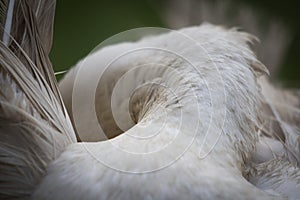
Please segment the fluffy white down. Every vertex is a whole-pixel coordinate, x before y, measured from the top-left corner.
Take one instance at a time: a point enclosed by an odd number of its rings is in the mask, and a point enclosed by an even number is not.
[[[31,198],[36,199],[197,199],[284,199],[288,194],[275,189],[270,193],[256,187],[247,181],[243,176],[245,172],[245,162],[249,160],[254,150],[258,137],[257,130],[260,125],[258,113],[261,105],[260,91],[257,82],[258,74],[266,70],[249,48],[248,43],[253,40],[252,36],[233,29],[229,30],[207,24],[196,27],[186,28],[178,31],[190,38],[185,40],[173,32],[162,35],[144,39],[135,43],[119,44],[104,48],[89,56],[85,61],[85,65],[103,68],[117,55],[137,48],[152,47],[166,49],[173,52],[179,52],[189,63],[162,51],[145,50],[128,56],[123,60],[112,65],[105,75],[96,93],[96,111],[103,114],[102,122],[103,128],[108,130],[109,137],[114,137],[116,132],[109,132],[109,128],[118,130],[110,115],[110,96],[112,92],[112,86],[119,80],[120,76],[136,65],[149,65],[149,70],[138,70],[127,81],[120,96],[130,96],[126,88],[136,87],[136,79],[142,79],[146,83],[159,79],[178,94],[177,98],[159,88],[151,87],[137,95],[142,99],[147,99],[147,104],[141,104],[137,101],[133,101],[132,112],[138,123],[122,134],[108,141],[79,143],[69,146],[58,159],[49,165],[46,175]],[[75,67],[60,83],[62,94],[69,112],[72,113],[72,90],[77,70]],[[80,131],[80,137],[87,141],[96,141],[98,136],[90,131],[85,135]],[[147,140],[136,140],[129,135],[142,136],[152,135],[154,131],[159,131],[157,135]],[[92,68],[86,67],[86,73],[91,75],[86,77],[86,81],[80,82],[83,86],[89,82],[93,73]],[[81,123],[89,130],[96,130],[88,124],[91,119],[83,117]],[[148,155],[154,149],[158,149],[172,141],[163,151]],[[164,65],[176,70],[181,76],[175,76]],[[166,113],[168,116],[164,122],[162,113]],[[120,110],[124,99],[120,99]],[[141,154],[131,154],[132,150]],[[195,93],[197,98],[191,98]],[[85,98],[84,91],[81,98]],[[161,64],[155,67],[155,63]]]

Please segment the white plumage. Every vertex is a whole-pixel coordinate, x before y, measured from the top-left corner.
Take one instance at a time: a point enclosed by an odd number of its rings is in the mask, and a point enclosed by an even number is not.
[[[29,196],[33,199],[283,199],[287,197],[297,199],[300,194],[300,173],[297,166],[299,159],[299,134],[295,120],[299,119],[299,110],[295,108],[288,110],[272,104],[276,99],[272,95],[276,93],[280,96],[281,90],[273,89],[263,90],[270,85],[266,80],[258,79],[268,71],[257,59],[249,47],[254,38],[249,34],[208,24],[187,28],[153,37],[149,37],[136,42],[118,44],[100,49],[89,56],[68,73],[60,84],[62,95],[77,130],[77,138],[87,142],[75,142],[75,135],[59,95],[55,93],[56,85],[50,85],[48,80],[52,72],[39,73],[39,68],[50,67],[46,65],[39,67],[38,62],[24,63],[2,41],[0,48],[1,52],[0,106],[1,112],[0,131],[2,138],[0,163],[2,183],[0,193],[3,197],[14,197]],[[103,130],[111,139],[104,141],[94,125],[95,119],[89,118],[89,114],[95,106],[96,116]],[[101,79],[95,88],[94,105],[89,100],[89,93],[94,90],[88,86],[102,73]],[[296,95],[286,92],[291,106],[300,106]],[[268,124],[272,115],[278,126],[286,128],[277,130],[275,124]],[[118,55],[126,55],[116,60]],[[125,131],[121,131],[118,122]]]

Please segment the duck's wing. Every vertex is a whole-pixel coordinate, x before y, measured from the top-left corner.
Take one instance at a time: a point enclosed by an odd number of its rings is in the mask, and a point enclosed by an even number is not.
[[[263,163],[257,164],[252,164],[248,174],[247,174],[249,182],[253,184],[258,188],[270,193],[279,193],[283,195],[289,199],[299,199],[300,181],[300,173],[299,168],[295,167],[288,161],[284,158],[278,158],[273,159]]]
[[[281,142],[286,150],[287,154],[288,160],[294,164],[300,166],[300,92],[295,90],[289,90],[277,88],[270,84],[266,77],[262,77],[259,81],[259,83],[262,89],[263,99],[264,103],[262,112],[261,113],[261,118],[263,122],[262,132],[266,135],[275,139]]]
[[[66,146],[76,141],[74,132],[58,91],[51,63],[48,57],[52,41],[52,32],[55,1],[49,0],[45,1],[39,0],[1,0],[0,27],[0,122],[0,199],[13,198],[24,198],[30,195],[35,186],[41,178],[48,163],[57,157]]]

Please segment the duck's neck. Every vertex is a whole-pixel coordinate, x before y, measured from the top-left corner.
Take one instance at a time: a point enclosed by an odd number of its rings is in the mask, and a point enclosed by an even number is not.
[[[151,149],[152,145],[160,147],[176,141],[172,144],[188,148],[191,143],[198,153],[200,158],[203,159],[208,157],[229,160],[234,163],[239,163],[249,156],[253,150],[257,137],[255,133],[256,131],[257,113],[259,106],[257,85],[254,78],[254,74],[247,68],[239,68],[234,71],[229,69],[220,76],[216,71],[209,68],[202,69],[202,75],[197,70],[184,66],[174,69],[156,67],[146,70],[138,69],[126,74],[125,78],[118,79],[112,95],[112,112],[115,120],[118,125],[125,123],[123,131],[128,135],[133,134],[137,136],[131,138],[143,138],[137,143],[132,143],[128,142],[128,144],[139,144],[141,149],[146,148]],[[128,118],[133,119],[128,124]],[[171,151],[177,151],[176,147]],[[118,100],[114,104],[114,99]],[[201,79],[201,75],[205,77]]]
[[[216,162],[220,165],[230,165],[239,168],[243,165],[243,161],[253,150],[255,139],[255,128],[249,121],[245,115],[241,115],[237,112],[231,112],[225,99],[221,97],[213,100],[209,98],[209,93],[204,89],[200,92],[184,85],[175,87],[171,89],[158,84],[152,84],[134,92],[130,101],[130,112],[132,117],[137,124],[133,128],[128,131],[130,137],[134,134],[133,138],[139,138],[145,141],[140,141],[141,153],[150,153],[148,151],[157,151],[166,146],[171,145],[170,151],[175,151],[170,154],[178,155],[182,152],[191,148],[193,152],[197,154],[200,159],[207,159]],[[144,146],[149,149],[145,151]]]

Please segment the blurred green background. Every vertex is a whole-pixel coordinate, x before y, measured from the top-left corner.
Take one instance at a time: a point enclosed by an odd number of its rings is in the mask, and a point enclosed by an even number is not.
[[[129,1],[89,0],[84,1],[68,0],[57,0],[54,30],[53,47],[50,55],[55,72],[65,70],[72,66],[91,51],[95,46],[107,38],[122,31],[134,28],[148,26],[174,28],[199,24],[206,19],[203,9],[208,9],[206,13],[212,13],[217,10],[227,16],[228,14],[228,21],[233,18],[237,23],[228,23],[228,26],[235,25],[242,27],[246,30],[251,21],[240,22],[235,18],[244,18],[243,8],[249,7],[257,18],[253,19],[261,24],[266,24],[273,20],[280,22],[288,32],[285,36],[288,43],[284,48],[274,46],[263,49],[263,57],[269,56],[268,60],[272,60],[279,56],[283,58],[275,64],[277,69],[272,72],[272,76],[283,84],[290,87],[300,87],[300,14],[299,16],[297,1],[293,0],[278,1],[264,0],[231,0],[228,6],[217,6],[225,0],[213,0],[209,1],[201,0],[167,0],[163,1],[155,0],[133,0]],[[285,38],[270,34],[273,38],[271,42],[273,46]],[[224,23],[224,17],[221,16],[223,21],[219,21],[220,15],[215,14],[215,19],[212,20],[213,23],[218,22]],[[268,55],[269,51],[275,50],[281,48],[281,53]],[[264,25],[258,29],[263,31],[267,26]],[[212,6],[205,6],[207,4],[212,4]]]

